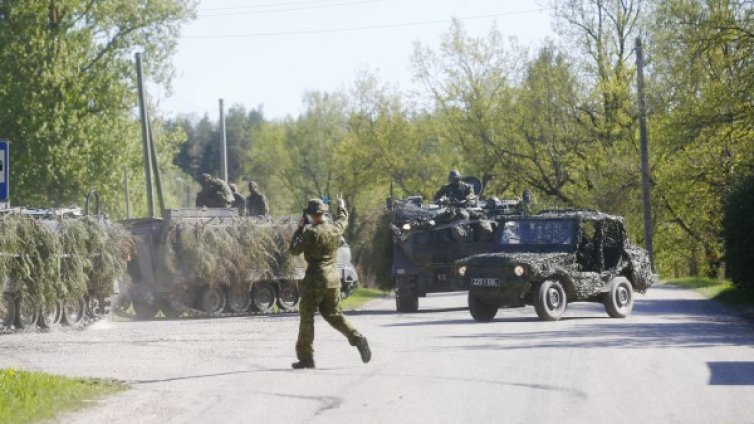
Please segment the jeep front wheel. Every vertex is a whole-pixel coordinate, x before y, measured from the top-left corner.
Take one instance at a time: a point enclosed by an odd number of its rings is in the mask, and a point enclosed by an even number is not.
[[[631,312],[633,307],[634,299],[632,286],[628,280],[619,277],[613,280],[610,285],[610,291],[604,294],[603,302],[608,315],[613,318],[626,318]]]
[[[537,315],[541,320],[548,321],[556,321],[561,318],[566,309],[567,303],[566,293],[561,283],[556,280],[546,280],[537,287],[534,294],[535,295],[534,304]]]
[[[468,302],[470,313],[473,319],[478,322],[489,322],[495,317],[498,310],[497,306],[486,303],[471,291],[468,292]]]

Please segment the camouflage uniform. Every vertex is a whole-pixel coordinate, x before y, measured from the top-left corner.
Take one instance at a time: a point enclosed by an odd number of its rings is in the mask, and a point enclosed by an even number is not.
[[[360,339],[366,340],[343,315],[340,304],[341,296],[341,284],[336,264],[337,251],[342,241],[342,235],[348,223],[348,214],[344,209],[340,209],[333,223],[326,222],[301,228],[295,232],[290,245],[290,251],[294,256],[303,253],[308,265],[302,285],[301,301],[299,305],[300,317],[300,324],[296,349],[298,360],[304,362],[311,362],[313,368],[314,315],[317,309],[325,320],[334,328],[348,338],[350,344],[357,347]]]
[[[247,199],[247,216],[266,216],[269,212],[267,205],[267,200],[265,195],[258,191],[258,184],[254,181],[250,181],[249,184],[250,193]]]
[[[212,178],[205,174],[202,186],[203,184],[202,190],[196,195],[196,207],[223,208],[229,207],[235,200],[230,188],[225,181],[216,178]]]
[[[457,183],[450,183],[441,187],[434,196],[434,201],[437,202],[443,197],[447,197],[452,204],[457,204],[463,202],[463,201],[472,199],[474,195],[474,190],[471,185],[462,181],[458,181]]]
[[[264,194],[260,193],[252,193],[246,198],[247,206],[247,216],[263,216],[268,214],[267,204],[267,200]]]

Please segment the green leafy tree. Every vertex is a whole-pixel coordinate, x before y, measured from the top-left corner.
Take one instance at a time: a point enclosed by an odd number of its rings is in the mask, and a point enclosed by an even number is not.
[[[11,157],[13,165],[11,189],[13,203],[40,206],[67,206],[82,199],[88,189],[96,187],[105,197],[105,205],[117,214],[123,211],[123,163],[136,175],[141,168],[140,127],[132,114],[136,105],[135,74],[132,53],[136,48],[145,52],[146,74],[157,83],[168,83],[171,71],[168,59],[175,49],[180,24],[192,16],[194,2],[187,0],[158,0],[147,2],[119,0],[57,0],[35,1],[0,1],[0,136],[12,140]]]

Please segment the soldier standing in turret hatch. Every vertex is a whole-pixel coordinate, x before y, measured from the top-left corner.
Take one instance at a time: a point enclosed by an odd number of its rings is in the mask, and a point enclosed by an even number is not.
[[[476,198],[473,187],[471,185],[461,181],[461,173],[457,170],[453,170],[449,172],[448,180],[448,184],[441,187],[434,195],[434,202],[439,204],[444,200],[452,206],[471,206],[476,202]]]
[[[300,321],[296,350],[298,361],[292,364],[293,369],[315,368],[313,343],[314,339],[314,315],[317,308],[325,320],[334,328],[348,338],[349,343],[357,348],[364,363],[370,362],[371,352],[366,337],[359,333],[342,313],[340,304],[341,296],[341,283],[336,265],[337,251],[342,241],[342,236],[348,223],[348,216],[345,206],[345,202],[339,194],[337,201],[337,215],[333,222],[327,222],[324,212],[328,209],[321,199],[311,199],[304,211],[306,218],[302,218],[290,244],[290,251],[294,256],[303,253],[308,266],[302,283],[301,298],[299,307]]]
[[[247,198],[247,216],[264,216],[269,213],[266,196],[260,192],[257,182],[253,181],[249,181],[248,185],[250,192],[249,196]]]
[[[225,208],[230,207],[234,200],[234,197],[229,187],[226,182],[218,178],[214,178],[209,174],[204,173],[202,176],[200,181],[203,189],[196,195],[196,207],[221,208]]]

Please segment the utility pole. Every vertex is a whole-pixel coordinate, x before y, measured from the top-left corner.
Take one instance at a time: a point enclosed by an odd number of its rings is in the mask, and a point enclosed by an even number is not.
[[[637,88],[639,108],[640,143],[641,157],[642,188],[643,196],[643,211],[645,242],[645,247],[648,252],[652,268],[654,272],[654,260],[652,234],[652,221],[650,197],[650,175],[648,145],[648,135],[646,119],[646,107],[644,93],[644,79],[643,70],[644,66],[641,40],[639,36],[636,39],[637,71]]]
[[[220,122],[221,142],[222,140],[221,149],[221,171],[222,179],[227,182],[228,180],[227,157],[227,145],[226,130],[224,108],[224,102],[222,98],[219,101]]]
[[[155,218],[154,210],[153,189],[151,170],[152,159],[151,154],[149,125],[147,115],[143,84],[141,53],[135,53],[135,57],[137,74],[137,83],[142,135],[145,175],[147,191],[147,196],[148,218]]]
[[[128,169],[125,165],[124,168],[124,181],[125,199],[126,215],[126,219],[130,219],[130,203],[129,186]]]

